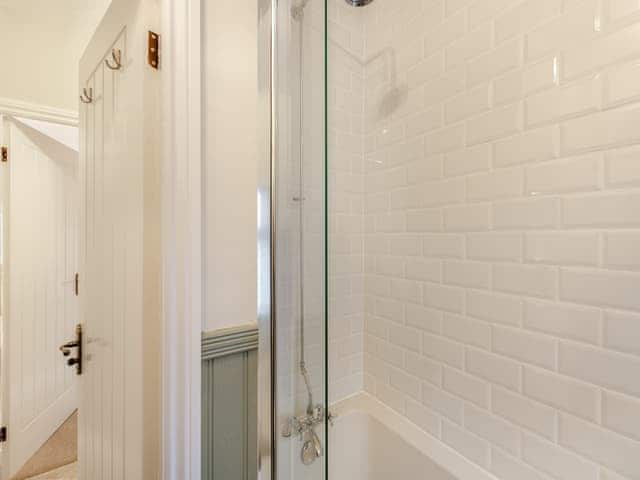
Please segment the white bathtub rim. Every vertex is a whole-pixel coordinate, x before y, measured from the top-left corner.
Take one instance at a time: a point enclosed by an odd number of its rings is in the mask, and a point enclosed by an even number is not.
[[[330,407],[331,413],[337,416],[336,421],[342,416],[352,413],[363,412],[370,415],[401,437],[408,443],[460,480],[500,480],[496,477],[472,462],[455,450],[444,443],[439,439],[426,432],[399,413],[368,394],[369,393],[359,393],[337,402]],[[329,456],[331,446],[329,444]]]

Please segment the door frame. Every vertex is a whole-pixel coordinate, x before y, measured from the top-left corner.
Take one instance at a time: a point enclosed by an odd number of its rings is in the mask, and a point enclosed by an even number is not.
[[[163,304],[162,317],[163,339],[162,464],[163,478],[167,480],[200,479],[201,473],[201,345],[203,305],[203,252],[202,138],[201,23],[201,0],[162,0],[161,56],[163,137],[162,154],[162,258]]]
[[[0,315],[2,318],[0,325],[0,424],[6,426],[8,422],[10,399],[9,386],[10,388],[9,374],[10,370],[9,365],[9,349],[5,347],[5,339],[8,338],[8,325],[4,318],[4,312],[9,294],[9,289],[6,281],[0,286],[0,299],[2,311]],[[7,145],[8,125],[6,118],[8,117],[8,112],[3,112],[0,105],[0,145]],[[7,468],[5,466],[7,462],[7,450],[3,448],[0,452],[0,480],[8,480]],[[9,183],[7,175],[0,175],[0,182],[2,182],[2,189],[0,194],[4,197],[3,201],[7,202],[9,197],[9,192],[7,187]],[[6,246],[8,245],[9,237],[7,229],[2,224],[2,244],[5,249],[3,255],[7,253]],[[6,275],[5,265],[2,265],[3,270],[2,275]]]

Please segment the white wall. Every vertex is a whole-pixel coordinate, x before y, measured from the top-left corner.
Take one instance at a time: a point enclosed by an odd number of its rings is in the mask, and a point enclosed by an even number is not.
[[[254,323],[257,319],[257,193],[258,146],[257,125],[258,112],[257,33],[258,23],[257,0],[209,0],[204,3],[204,56],[206,104],[205,113],[205,177],[204,181],[205,201],[205,290],[206,302],[203,329],[209,331],[241,324]]]
[[[389,89],[388,75],[375,67],[367,71],[365,113],[365,266],[366,270],[365,389],[474,462],[503,479],[640,479],[640,66],[640,4],[636,1],[447,0],[415,1],[378,0],[365,10],[367,54],[391,45],[397,54],[399,85],[408,87],[408,100],[390,115],[381,115],[379,107]]]
[[[66,2],[56,2],[49,0],[16,0],[0,4],[0,56],[3,66],[3,75],[0,75],[0,98],[72,111],[78,111],[78,66],[80,57],[94,30],[110,3],[110,0],[73,0]]]

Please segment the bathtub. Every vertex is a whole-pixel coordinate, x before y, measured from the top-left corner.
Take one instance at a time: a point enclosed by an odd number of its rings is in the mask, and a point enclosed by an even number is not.
[[[331,411],[336,417],[329,433],[329,479],[334,480],[397,480],[404,479],[427,480],[498,480],[494,476],[481,469],[431,435],[426,433],[398,413],[367,394],[360,394],[331,406]]]

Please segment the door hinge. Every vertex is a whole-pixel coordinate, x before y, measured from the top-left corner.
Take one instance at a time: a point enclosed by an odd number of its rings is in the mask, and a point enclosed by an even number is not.
[[[0,149],[0,153],[1,161],[3,162],[7,162],[8,160],[8,147],[6,146],[2,146]]]
[[[1,427],[0,428],[0,443],[2,442],[6,442],[7,440],[7,427],[5,426]]]
[[[74,279],[74,291],[76,296],[78,296],[79,292],[79,275],[80,274],[76,273]]]
[[[159,34],[148,30],[148,62],[151,67],[155,69],[159,69]]]

